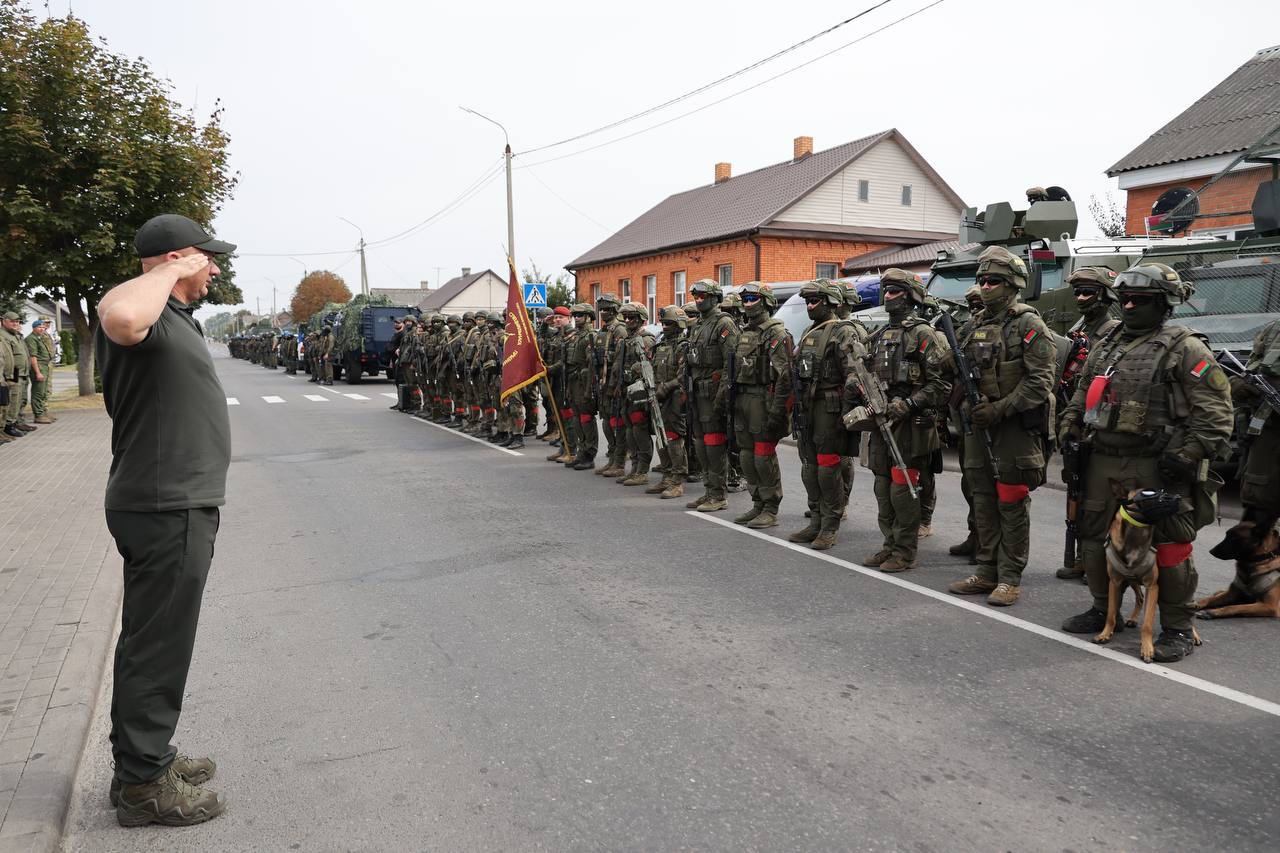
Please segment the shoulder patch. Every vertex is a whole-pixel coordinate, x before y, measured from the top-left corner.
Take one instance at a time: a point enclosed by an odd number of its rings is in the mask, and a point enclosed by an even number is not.
[[[1194,378],[1198,379],[1202,378],[1209,368],[1210,364],[1209,359],[1202,359],[1190,370],[1190,375]]]
[[[729,337],[730,331],[727,327],[721,331],[720,337],[724,338]]]
[[[770,342],[769,347],[770,351],[776,348],[777,345],[781,342],[781,338],[776,338]]]
[[[927,335],[922,337],[919,345],[918,352],[922,354],[927,354],[933,344],[933,339],[931,335]]]
[[[1035,341],[1040,336],[1040,332],[1038,329],[1032,328],[1026,334],[1023,338],[1023,344],[1028,345]]]

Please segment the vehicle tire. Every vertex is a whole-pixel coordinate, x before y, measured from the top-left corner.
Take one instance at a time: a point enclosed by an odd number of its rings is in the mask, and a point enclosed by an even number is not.
[[[346,367],[347,375],[346,382],[351,385],[360,384],[363,379],[363,368],[359,361],[359,356],[353,355],[348,358]]]

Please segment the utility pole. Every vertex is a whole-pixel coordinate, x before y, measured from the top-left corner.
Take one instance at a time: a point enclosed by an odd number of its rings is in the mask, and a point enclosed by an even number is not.
[[[365,252],[366,242],[362,230],[358,225],[343,217],[337,217],[356,228],[360,235],[358,247],[360,258],[361,293],[367,297],[369,293],[367,275],[366,256]]]
[[[499,127],[504,134],[505,144],[504,155],[506,175],[507,203],[507,234],[508,238],[507,249],[513,269],[515,262],[513,202],[512,177],[512,159],[513,155],[509,140],[509,136],[504,126],[499,122],[474,110],[464,107],[459,107],[464,111],[472,114]]]

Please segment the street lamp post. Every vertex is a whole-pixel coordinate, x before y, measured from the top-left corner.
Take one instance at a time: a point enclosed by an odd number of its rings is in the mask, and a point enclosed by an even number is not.
[[[359,248],[360,260],[361,292],[367,297],[369,292],[368,288],[367,273],[365,250],[366,242],[361,228],[357,225],[344,217],[338,216],[339,219],[355,227],[360,234]]]
[[[513,267],[515,263],[513,201],[512,176],[512,152],[507,131],[501,123],[474,110],[464,107],[459,107],[464,111],[474,115],[499,127],[504,134],[505,144],[504,154],[506,175],[508,251]]]

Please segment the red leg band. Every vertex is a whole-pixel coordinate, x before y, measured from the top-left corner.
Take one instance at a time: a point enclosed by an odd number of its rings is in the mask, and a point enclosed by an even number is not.
[[[668,441],[675,441],[681,438],[679,434],[670,430],[666,430],[665,434]]]
[[[703,444],[706,446],[721,446],[726,444],[727,438],[726,433],[705,433],[703,436]]]
[[[754,443],[753,452],[755,456],[776,456],[776,442],[764,442],[758,441]]]
[[[909,476],[911,485],[918,485],[920,473],[918,469],[906,469],[906,472],[896,467],[892,467],[890,474],[892,483],[896,485],[907,485]]]
[[[637,425],[645,423],[647,417],[645,412],[641,411],[636,411],[629,413],[630,424]]]
[[[1029,493],[1029,488],[1025,485],[1020,484],[1016,485],[996,481],[995,485],[999,501],[1003,503],[1017,503],[1028,497]]]
[[[591,423],[593,416],[589,414],[580,414],[579,417],[580,423],[584,425]]]
[[[817,464],[821,467],[835,467],[840,465],[841,457],[839,454],[823,454],[819,453],[817,456]]]
[[[561,410],[560,414],[562,419],[570,419],[574,417],[574,412],[571,408],[567,408]]]
[[[1156,561],[1159,568],[1166,568],[1175,566],[1183,562],[1191,555],[1193,548],[1193,543],[1164,543],[1156,546]]]

